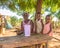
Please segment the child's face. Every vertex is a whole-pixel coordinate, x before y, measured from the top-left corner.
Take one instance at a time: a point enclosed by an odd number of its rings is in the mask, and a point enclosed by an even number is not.
[[[50,17],[48,15],[46,18],[46,22],[50,22]]]
[[[23,17],[25,19],[23,20],[28,20],[28,15],[29,17],[28,13],[25,13]]]
[[[40,19],[41,18],[40,14],[37,14],[37,19]]]

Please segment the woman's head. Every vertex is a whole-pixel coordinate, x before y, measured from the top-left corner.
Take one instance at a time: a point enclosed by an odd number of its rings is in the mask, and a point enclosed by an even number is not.
[[[46,22],[50,22],[51,18],[50,14],[49,16],[48,14],[46,17]]]
[[[28,20],[29,14],[30,13],[25,12],[24,14],[23,12],[23,16],[24,20]]]

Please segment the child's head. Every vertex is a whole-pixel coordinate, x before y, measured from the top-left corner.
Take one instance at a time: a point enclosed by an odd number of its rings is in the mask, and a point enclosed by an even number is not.
[[[41,19],[41,15],[40,17],[41,13],[39,12],[37,12],[36,17],[36,19]]]
[[[46,18],[46,22],[50,22],[51,19],[50,15],[47,15]]]
[[[23,12],[23,16],[24,20],[28,20],[29,14],[30,13],[25,12],[24,14]]]

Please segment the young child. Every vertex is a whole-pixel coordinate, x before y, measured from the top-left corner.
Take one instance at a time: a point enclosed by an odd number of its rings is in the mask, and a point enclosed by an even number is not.
[[[21,31],[24,32],[25,36],[30,36],[33,31],[34,24],[33,24],[32,20],[28,19],[29,15],[29,13],[24,13],[23,16],[24,19],[21,24]]]
[[[36,17],[35,28],[35,32],[40,33],[44,32],[43,31],[43,22],[40,15],[40,12],[37,12]]]
[[[44,26],[43,34],[48,34],[46,35],[52,36],[53,34],[52,35],[52,30],[51,21],[50,23],[51,19],[50,15],[47,15],[46,18],[46,22]]]

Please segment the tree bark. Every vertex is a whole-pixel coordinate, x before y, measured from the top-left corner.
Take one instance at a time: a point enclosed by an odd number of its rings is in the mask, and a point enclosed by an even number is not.
[[[37,0],[36,11],[36,13],[39,12],[41,13],[42,5],[43,0]],[[36,17],[37,17],[35,14],[35,19],[36,21]]]
[[[36,13],[39,12],[41,13],[42,5],[42,1],[44,0],[37,0],[36,11]],[[37,27],[36,24],[36,19],[37,15],[35,15],[35,22],[34,20],[35,24],[34,22],[35,28],[35,34],[36,32]]]
[[[40,12],[41,13],[42,4],[42,0],[37,0],[36,12]]]

